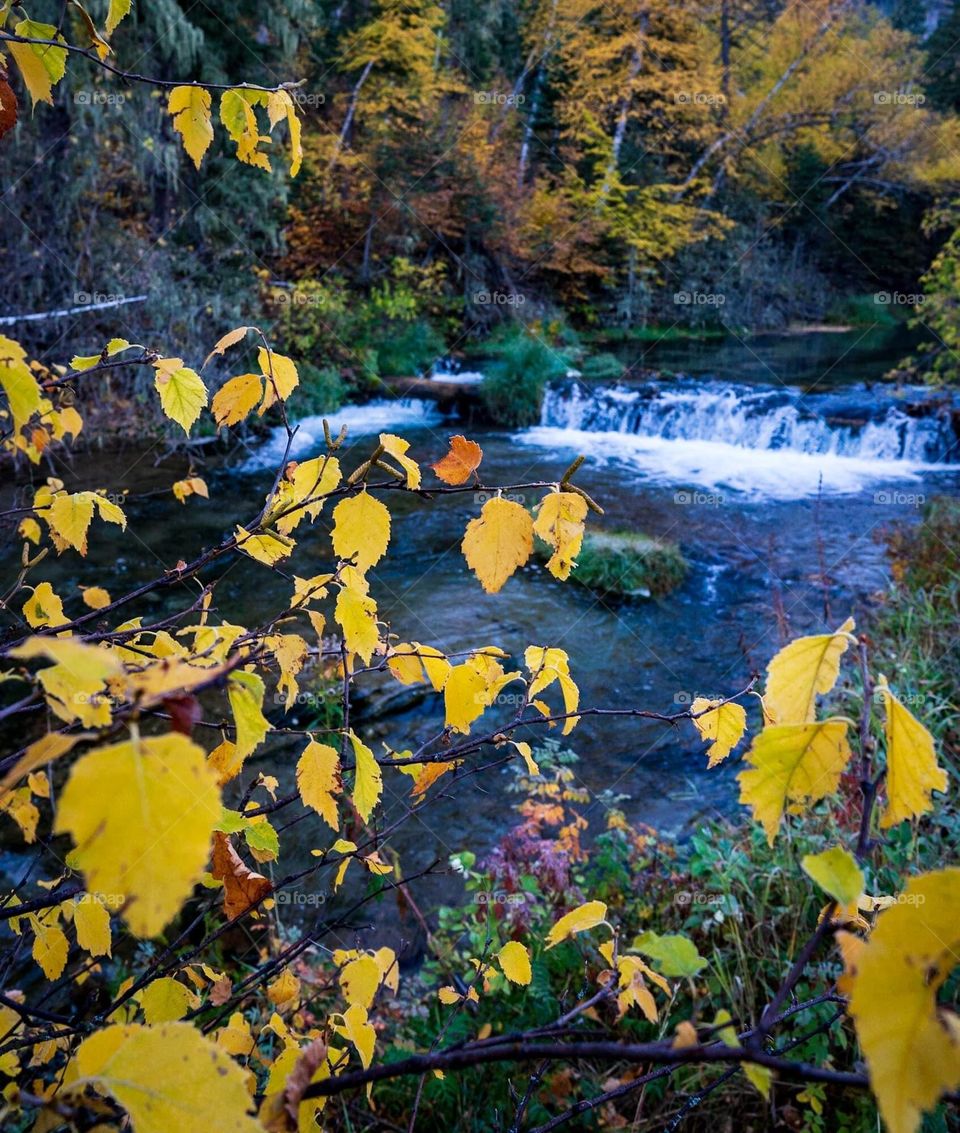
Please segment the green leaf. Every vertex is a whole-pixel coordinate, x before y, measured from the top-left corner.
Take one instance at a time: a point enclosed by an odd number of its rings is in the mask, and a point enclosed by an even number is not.
[[[708,962],[700,955],[694,943],[686,936],[679,934],[660,935],[650,930],[639,935],[633,942],[632,949],[652,959],[664,976],[681,978],[695,976]]]
[[[806,855],[801,862],[803,870],[830,896],[843,905],[847,905],[855,901],[864,891],[865,882],[863,874],[853,857],[839,845],[817,855]]]

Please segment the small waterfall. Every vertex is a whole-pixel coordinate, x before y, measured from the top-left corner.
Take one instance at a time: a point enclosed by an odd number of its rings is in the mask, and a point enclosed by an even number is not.
[[[346,405],[327,414],[303,417],[296,422],[297,432],[290,447],[289,457],[302,458],[322,452],[324,445],[323,422],[325,417],[334,437],[345,424],[350,438],[383,432],[395,432],[432,426],[440,423],[444,419],[435,401],[411,397],[405,398],[373,400],[362,405]],[[254,471],[264,468],[273,468],[283,457],[286,447],[286,432],[281,428],[275,428],[270,437],[241,467],[240,471]]]
[[[611,387],[589,388],[576,381],[550,387],[544,401],[540,425],[556,429],[622,434],[673,441],[715,442],[753,450],[928,464],[952,462],[960,457],[960,442],[953,426],[957,411],[948,399],[932,399],[930,390],[913,390],[900,397],[862,387],[839,394],[804,395],[796,390],[679,382],[670,386],[650,384],[637,388]]]

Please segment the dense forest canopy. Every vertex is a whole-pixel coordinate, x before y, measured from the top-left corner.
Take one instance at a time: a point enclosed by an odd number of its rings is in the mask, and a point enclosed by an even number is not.
[[[149,303],[119,312],[134,341],[166,327],[196,343],[222,321],[272,314],[301,348],[347,355],[334,363],[363,372],[376,364],[363,351],[364,317],[403,325],[410,369],[428,364],[435,352],[482,335],[505,318],[530,322],[562,314],[583,327],[631,327],[653,322],[775,328],[834,315],[844,299],[881,292],[913,294],[953,227],[951,208],[960,171],[954,12],[831,0],[786,4],[731,0],[709,3],[550,0],[520,3],[315,3],[182,5],[161,0],[133,9],[117,66],[170,79],[221,83],[239,73],[251,84],[289,82],[305,128],[305,165],[294,183],[275,156],[270,176],[230,160],[231,140],[218,133],[199,172],[177,135],[164,93],[75,58],[54,99],[5,140],[5,210],[3,311],[10,314],[77,305],[77,296],[149,296]],[[83,39],[83,17],[75,6],[41,2],[31,14]],[[307,300],[286,310],[274,284],[307,288]],[[68,339],[94,328],[90,314],[59,329]],[[723,304],[674,302],[679,293],[724,296]],[[370,310],[345,312],[347,293],[361,297]],[[50,327],[25,328],[43,346]],[[932,292],[946,269],[941,259],[932,274]]]

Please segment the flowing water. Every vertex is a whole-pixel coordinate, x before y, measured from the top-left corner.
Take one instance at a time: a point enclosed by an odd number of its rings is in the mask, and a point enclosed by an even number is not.
[[[698,695],[727,695],[742,687],[789,635],[820,630],[867,611],[889,578],[883,535],[894,522],[916,522],[924,497],[960,489],[960,460],[949,400],[922,390],[869,389],[858,379],[838,380],[835,364],[828,392],[801,393],[817,383],[813,370],[791,385],[738,383],[704,373],[677,381],[590,388],[571,380],[550,391],[540,425],[520,432],[468,429],[484,449],[484,484],[555,480],[578,451],[589,457],[577,479],[606,509],[601,526],[633,529],[677,542],[692,565],[685,583],[665,600],[610,605],[580,587],[556,582],[537,564],[518,572],[498,595],[483,595],[458,549],[465,525],[478,511],[484,492],[439,498],[429,505],[397,493],[389,500],[394,519],[391,553],[371,574],[371,589],[392,632],[451,651],[496,644],[519,659],[530,642],[566,648],[585,705],[675,711]],[[677,834],[706,814],[736,810],[736,759],[710,773],[691,725],[667,727],[633,719],[585,718],[566,743],[581,756],[576,775],[598,797],[591,814],[600,821],[613,796],[631,819]],[[130,503],[130,538],[121,541],[100,527],[83,570],[71,555],[57,565],[57,588],[66,590],[108,568],[133,584],[219,540],[226,526],[254,514],[284,447],[274,436],[238,468],[208,468],[211,501],[190,499],[171,528],[169,495]],[[395,839],[407,873],[465,847],[483,851],[512,823],[511,771],[499,769],[463,780],[408,823]],[[380,430],[399,431],[412,442],[412,454],[423,464],[439,459],[459,425],[442,420],[431,403],[406,401],[348,408],[330,415],[331,428],[351,427],[344,464],[350,468],[368,455]],[[250,624],[285,600],[290,586],[269,571],[247,563],[223,569],[216,602],[224,618]],[[357,725],[368,742],[412,749],[442,726],[442,698],[432,694],[393,703],[391,712],[360,717]],[[124,473],[126,486],[143,493],[170,479],[142,458]],[[407,807],[400,775],[385,774],[385,822],[393,822]],[[302,575],[329,569],[318,534],[304,532]],[[324,436],[319,418],[301,421],[294,456],[319,451]],[[272,745],[264,769],[284,768],[286,781],[302,744]],[[289,831],[302,854],[311,847],[308,822]],[[510,718],[515,706],[507,702],[490,710],[483,722]],[[111,477],[99,459],[92,480]],[[846,344],[834,335],[834,364]]]

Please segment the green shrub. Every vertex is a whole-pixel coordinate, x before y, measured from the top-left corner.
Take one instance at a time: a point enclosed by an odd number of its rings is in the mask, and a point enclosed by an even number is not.
[[[688,564],[680,551],[674,544],[638,533],[598,531],[586,534],[582,548],[570,577],[572,581],[603,596],[627,599],[638,597],[663,597],[682,583],[688,569]]]
[[[515,325],[507,332],[493,338],[489,344],[493,357],[480,391],[486,411],[495,423],[508,427],[522,427],[538,423],[544,390],[550,380],[563,375],[571,365],[567,354],[551,346],[547,340]]]
[[[409,377],[421,373],[439,356],[444,352],[445,345],[442,337],[430,323],[422,319],[400,323],[393,327],[377,347],[377,369],[383,377]]]
[[[619,379],[623,376],[624,368],[623,363],[615,356],[609,353],[601,353],[594,355],[589,355],[585,358],[580,367],[584,379],[594,381],[614,381]]]
[[[331,412],[342,406],[346,393],[346,388],[339,370],[332,366],[318,367],[308,362],[301,362],[299,368],[300,384],[294,406],[299,417],[312,416]]]

